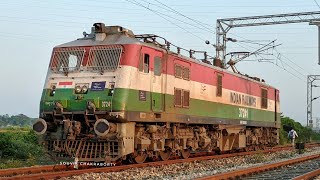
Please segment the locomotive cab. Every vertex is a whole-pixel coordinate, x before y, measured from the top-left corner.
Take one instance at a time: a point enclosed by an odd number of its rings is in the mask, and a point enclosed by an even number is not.
[[[57,114],[95,114],[96,111],[101,111],[101,113],[122,111],[124,107],[119,106],[121,99],[115,97],[118,89],[124,86],[128,86],[130,74],[125,63],[127,58],[133,54],[138,54],[138,49],[130,47],[131,46],[122,42],[129,39],[134,34],[130,31],[118,26],[105,27],[103,23],[96,23],[93,28],[93,32],[89,34],[84,33],[85,37],[69,43],[63,44],[54,48],[49,66],[48,74],[41,101],[40,111],[44,116],[52,113]],[[134,61],[139,62],[132,57],[129,61]],[[120,113],[114,115],[121,118]],[[119,105],[113,106],[114,103]]]

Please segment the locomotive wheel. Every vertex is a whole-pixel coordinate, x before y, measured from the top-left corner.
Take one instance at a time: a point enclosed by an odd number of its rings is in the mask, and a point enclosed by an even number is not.
[[[190,149],[183,149],[185,150],[181,150],[181,156],[185,159],[189,158],[190,154]]]
[[[147,156],[146,152],[140,152],[134,157],[134,161],[139,164],[144,163],[147,157]]]
[[[160,159],[164,161],[169,160],[169,159],[171,155],[171,151],[167,149],[163,151],[160,151],[159,153]]]

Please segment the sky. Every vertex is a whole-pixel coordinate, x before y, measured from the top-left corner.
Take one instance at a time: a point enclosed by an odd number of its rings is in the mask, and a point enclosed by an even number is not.
[[[216,20],[222,18],[289,13],[320,11],[319,7],[314,0],[241,0],[173,0],[161,0],[161,4],[156,0],[76,0],[43,1],[39,0],[1,0],[0,5],[0,46],[2,55],[0,59],[0,80],[1,84],[0,93],[0,114],[6,114],[13,115],[22,113],[32,117],[38,117],[40,99],[52,50],[54,46],[82,37],[82,31],[89,32],[93,23],[102,22],[108,25],[119,25],[130,29],[136,34],[156,34],[164,37],[172,43],[187,49],[203,50],[208,51],[210,55],[215,56],[215,50],[213,46],[205,44],[205,40],[209,40],[211,44],[215,44],[215,36]],[[237,64],[237,68],[241,73],[259,77],[280,90],[281,110],[284,116],[288,116],[306,125],[306,117],[307,75],[315,75],[320,74],[318,62],[318,32],[316,26],[311,26],[307,23],[237,28],[231,29],[228,37],[237,39],[237,43],[227,42],[227,52],[244,51],[252,52],[268,42],[275,40],[275,44],[282,44],[257,56],[253,56]],[[320,100],[314,100],[313,105],[313,118],[320,117]],[[320,88],[313,88],[313,97],[320,97]],[[164,5],[169,6],[185,16],[170,12]],[[205,28],[189,19],[198,20]]]

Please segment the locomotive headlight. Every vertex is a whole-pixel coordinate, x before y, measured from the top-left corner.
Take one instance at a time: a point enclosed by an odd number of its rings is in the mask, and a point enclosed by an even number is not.
[[[89,87],[89,83],[78,83],[76,84],[75,85],[75,93],[78,94],[87,94],[89,88],[87,87]]]
[[[75,93],[79,94],[80,93],[81,93],[82,88],[80,87],[82,86],[77,85],[75,88]]]
[[[86,85],[84,85],[81,90],[82,93],[87,93],[88,89],[88,86]]]

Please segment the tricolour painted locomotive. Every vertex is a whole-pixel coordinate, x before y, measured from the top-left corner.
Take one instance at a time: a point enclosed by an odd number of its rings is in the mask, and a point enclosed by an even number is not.
[[[102,23],[95,23],[90,34],[84,33],[84,37],[68,43],[56,46],[53,50],[47,76],[40,103],[40,117],[33,126],[34,131],[41,136],[41,142],[51,154],[57,157],[69,157],[76,158],[80,161],[97,161],[114,162],[128,159],[142,164],[148,157],[166,160],[173,155],[188,158],[190,153],[201,152],[242,150],[250,150],[274,145],[279,143],[280,114],[279,109],[279,91],[259,79],[230,72],[218,65],[219,60],[215,59],[215,64],[211,65],[207,60],[201,61],[181,55],[179,47],[177,52],[170,51],[170,43],[166,41],[163,45],[157,41],[155,35],[134,35],[132,31],[118,26],[106,26]]]

